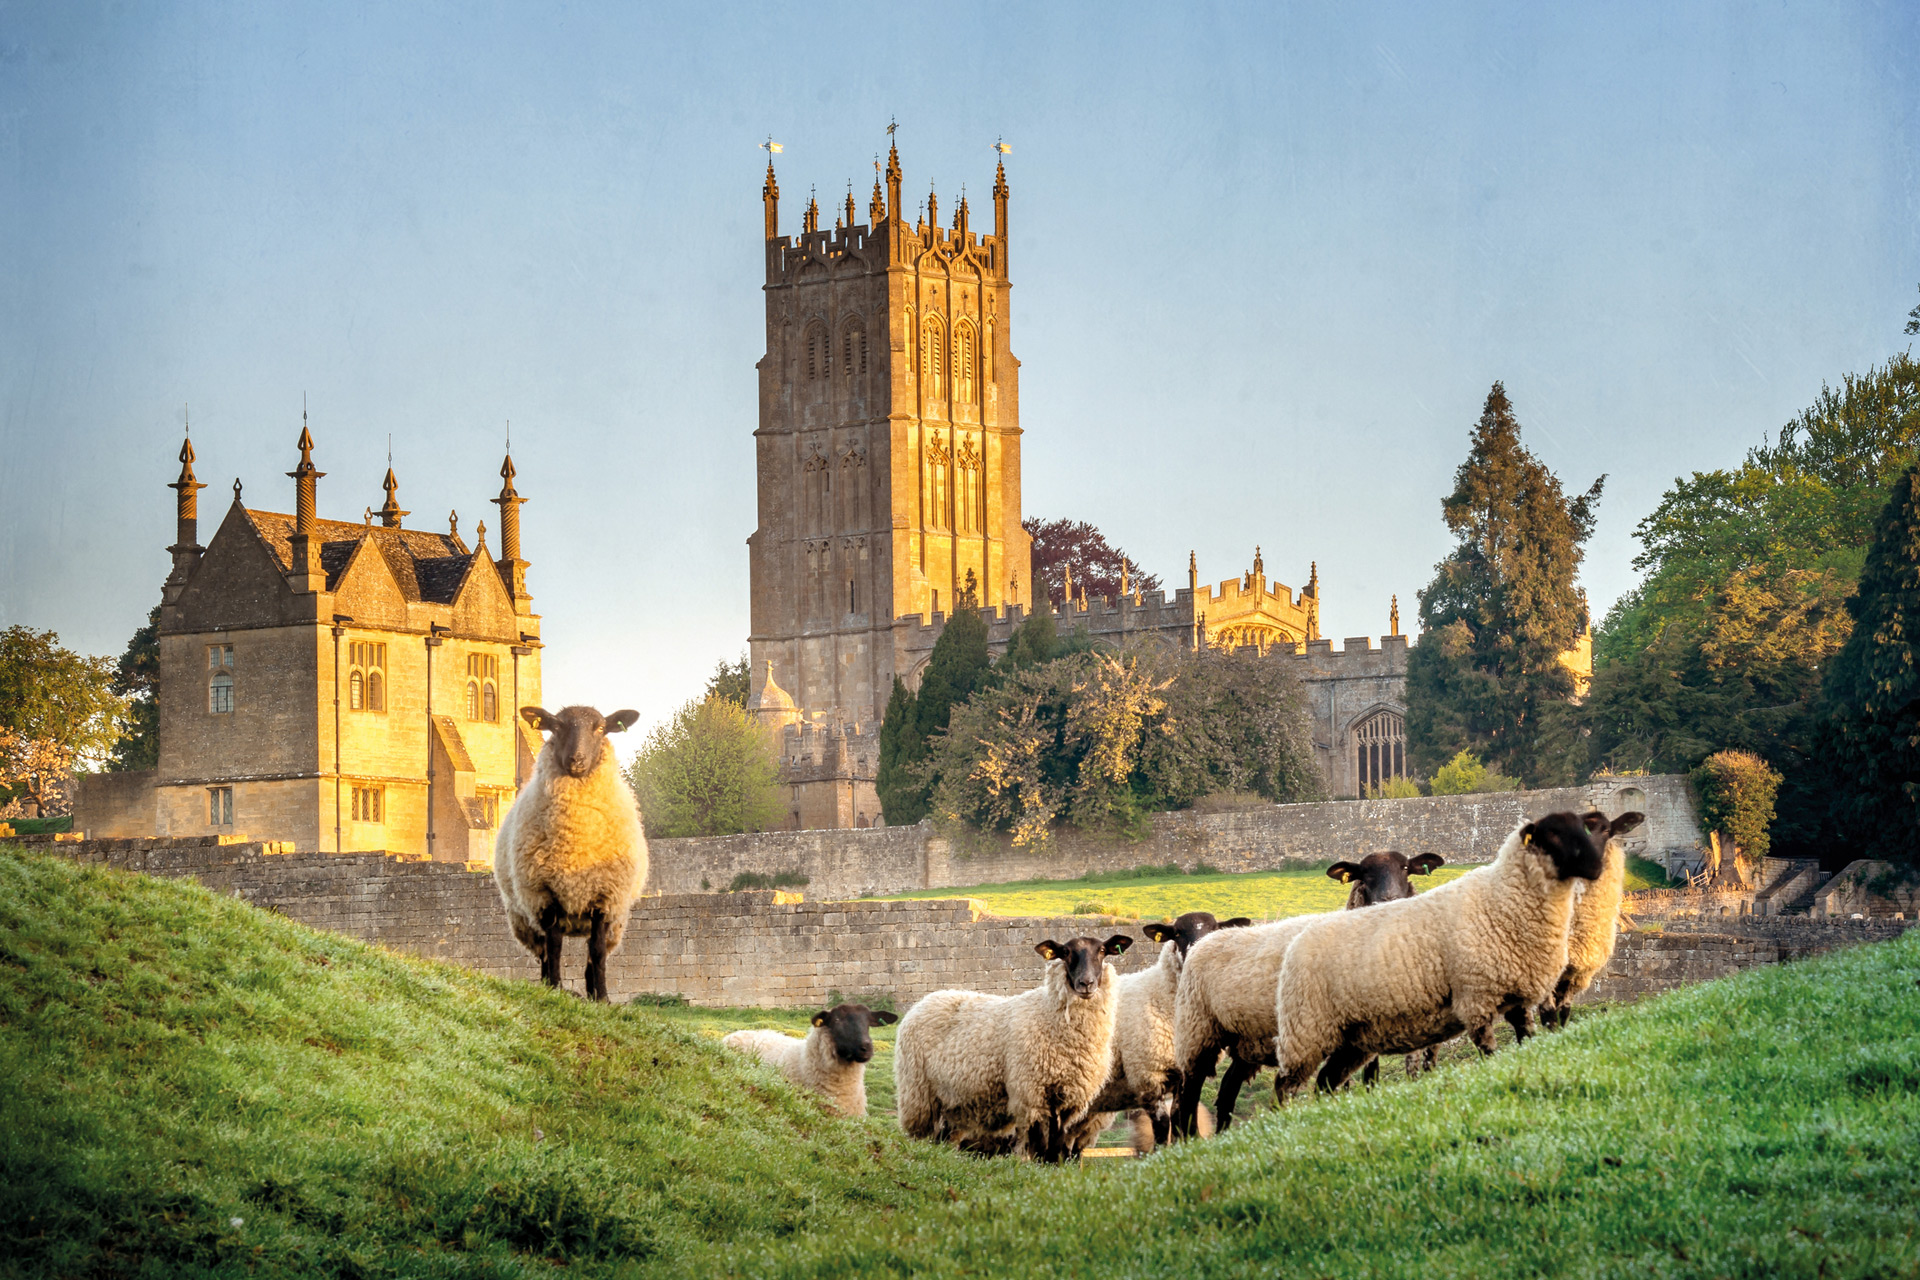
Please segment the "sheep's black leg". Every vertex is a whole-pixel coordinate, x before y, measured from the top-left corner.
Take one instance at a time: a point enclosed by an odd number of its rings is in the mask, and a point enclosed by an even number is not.
[[[1318,1086],[1323,1093],[1337,1090],[1347,1083],[1357,1069],[1366,1066],[1377,1068],[1377,1057],[1343,1044],[1327,1058],[1319,1073]]]
[[[541,922],[545,931],[545,954],[543,958],[541,979],[546,985],[557,988],[561,981],[561,960],[564,937],[560,925],[560,911],[557,904],[550,904],[543,910]]]
[[[1376,1055],[1369,1058],[1361,1073],[1362,1086],[1369,1088],[1374,1087],[1380,1073],[1380,1058]]]
[[[1533,1017],[1531,1008],[1524,1004],[1506,1011],[1505,1017],[1515,1034],[1516,1044],[1520,1043],[1533,1034]]]
[[[1232,1061],[1221,1083],[1216,1102],[1216,1132],[1223,1133],[1230,1127],[1239,1092],[1243,1085],[1261,1070],[1261,1063],[1243,1061],[1236,1057]]]
[[[1473,1030],[1470,1034],[1470,1038],[1483,1055],[1489,1056],[1493,1054],[1497,1046],[1493,1023],[1490,1021],[1484,1025]]]
[[[1217,1062],[1218,1048],[1210,1048],[1190,1063],[1185,1071],[1179,1074],[1178,1097],[1172,1121],[1172,1135],[1181,1139],[1193,1138],[1197,1133],[1197,1118],[1201,1095],[1207,1078],[1213,1074]]]
[[[1151,1124],[1156,1149],[1167,1145],[1171,1137],[1173,1116],[1162,1108],[1156,1107],[1151,1113]]]
[[[1406,1055],[1404,1065],[1409,1079],[1416,1079],[1425,1071],[1433,1070],[1437,1055],[1437,1046],[1430,1046],[1422,1051]]]
[[[602,1003],[608,1000],[606,967],[607,963],[607,942],[608,920],[605,910],[596,910],[592,913],[589,940],[589,959],[586,972],[586,980],[589,998]]]

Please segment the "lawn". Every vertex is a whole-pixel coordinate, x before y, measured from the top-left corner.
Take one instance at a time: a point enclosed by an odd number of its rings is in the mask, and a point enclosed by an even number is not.
[[[1263,1084],[1261,1114],[1224,1137],[1153,1157],[1050,1168],[972,1159],[904,1139],[881,1117],[845,1122],[714,1043],[733,1024],[800,1026],[805,1011],[612,1008],[403,956],[300,926],[191,885],[75,867],[56,857],[0,851],[0,1248],[7,1275],[463,1275],[1020,1276],[1920,1276],[1920,936],[1752,972],[1628,1008],[1587,1013],[1564,1032],[1406,1081],[1275,1109]]]
[[[1206,910],[1223,919],[1242,915],[1262,920],[1341,909],[1347,899],[1348,887],[1326,876],[1325,865],[1303,868],[1232,874],[1208,871],[1185,875],[1176,867],[1144,867],[1118,873],[1090,874],[1072,880],[1032,880],[923,891],[887,896],[886,900],[968,897],[981,899],[992,913],[1011,916],[1110,915],[1146,920],[1168,919],[1188,911]],[[1628,890],[1665,886],[1666,878],[1657,864],[1633,858],[1628,871]],[[1413,878],[1416,889],[1430,888],[1465,873],[1470,866],[1443,866],[1429,876]]]

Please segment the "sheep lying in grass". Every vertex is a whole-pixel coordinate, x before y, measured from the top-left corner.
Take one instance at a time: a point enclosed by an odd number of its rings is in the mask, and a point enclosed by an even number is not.
[[[1172,1120],[1172,1134],[1182,1137],[1200,1136],[1200,1096],[1207,1078],[1214,1073],[1220,1052],[1225,1049],[1232,1059],[1215,1100],[1218,1129],[1229,1128],[1240,1089],[1264,1066],[1274,1065],[1274,989],[1286,949],[1307,923],[1321,916],[1301,916],[1248,928],[1218,932],[1198,942],[1187,958],[1176,998],[1173,1054],[1180,1089]],[[1413,895],[1409,875],[1428,873],[1443,862],[1437,855],[1423,854],[1410,861],[1396,852],[1373,854],[1359,863],[1339,863],[1329,869],[1328,876],[1353,884],[1347,907],[1352,910]]]
[[[925,995],[901,1021],[895,1044],[895,1079],[899,1122],[906,1133],[917,1138],[952,1141],[966,1148],[1056,1162],[1074,1154],[1072,1139],[1107,1079],[1119,985],[1107,957],[1123,954],[1133,939],[1119,934],[1104,941],[1082,937],[1063,943],[1047,940],[1034,949],[1049,962],[1042,985],[1012,998],[954,989]]]
[[[862,1004],[842,1003],[813,1015],[809,1032],[803,1039],[775,1030],[740,1030],[723,1037],[722,1044],[737,1051],[754,1054],[795,1084],[823,1095],[842,1116],[863,1117],[867,1110],[864,1071],[874,1052],[870,1027],[895,1023],[894,1013],[870,1010]]]
[[[630,911],[649,872],[648,850],[634,794],[621,776],[605,735],[626,730],[639,713],[626,709],[604,718],[590,706],[568,706],[553,714],[539,707],[522,708],[521,716],[549,735],[532,773],[501,823],[495,841],[494,875],[513,935],[540,963],[543,983],[559,986],[563,938],[587,936],[589,953],[584,979],[590,999],[607,1000],[607,957],[619,948]]]
[[[1243,916],[1220,922],[1209,912],[1189,912],[1169,923],[1144,924],[1141,931],[1162,948],[1154,966],[1120,977],[1109,1079],[1089,1111],[1088,1128],[1075,1142],[1079,1149],[1091,1144],[1116,1111],[1129,1111],[1135,1153],[1146,1154],[1168,1141],[1177,1092],[1173,1028],[1176,998],[1186,957],[1194,944],[1218,930],[1249,927],[1253,921]],[[1208,1128],[1210,1118],[1202,1112],[1199,1127]]]
[[[1604,840],[1603,865],[1600,875],[1576,900],[1569,925],[1567,965],[1550,998],[1539,1007],[1542,1026],[1556,1029],[1567,1024],[1572,999],[1586,990],[1611,960],[1617,939],[1619,915],[1624,892],[1626,854],[1623,837],[1644,822],[1644,814],[1628,811],[1611,820],[1595,838]]]
[[[1528,1012],[1549,997],[1567,965],[1567,931],[1577,889],[1601,874],[1602,856],[1593,834],[1607,825],[1599,814],[1556,813],[1523,825],[1505,842],[1493,862],[1416,897],[1314,918],[1291,940],[1280,969],[1275,1002],[1277,1094],[1283,1101],[1319,1073],[1322,1088],[1337,1088],[1373,1054],[1416,1052],[1504,1015],[1524,1039]]]

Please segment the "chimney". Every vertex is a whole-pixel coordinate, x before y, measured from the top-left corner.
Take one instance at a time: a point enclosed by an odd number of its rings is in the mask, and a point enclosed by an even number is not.
[[[303,408],[303,430],[298,443],[302,459],[294,472],[285,473],[296,480],[296,508],[295,531],[290,541],[291,559],[289,578],[296,592],[304,595],[325,590],[325,576],[321,566],[321,540],[318,535],[316,510],[317,480],[326,474],[318,471],[311,458],[313,443]]]
[[[174,603],[183,591],[187,581],[202,555],[203,549],[197,542],[197,492],[207,486],[197,481],[193,469],[194,451],[188,436],[184,441],[178,457],[182,465],[179,478],[168,486],[176,491],[176,543],[168,549],[173,557],[173,568],[163,588],[164,603]]]

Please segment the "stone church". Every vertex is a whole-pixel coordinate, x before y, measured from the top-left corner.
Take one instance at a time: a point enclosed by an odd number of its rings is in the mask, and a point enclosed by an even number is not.
[[[154,771],[82,775],[75,826],[93,837],[227,835],[288,842],[302,851],[385,850],[457,862],[491,862],[494,831],[541,747],[515,709],[540,702],[540,617],[532,611],[520,545],[520,504],[510,455],[501,467],[498,556],[488,551],[484,522],[470,547],[452,515],[444,531],[405,527],[392,469],[385,474],[385,504],[356,522],[320,518],[313,439],[302,423],[291,514],[247,507],[236,479],[231,503],[205,547],[199,544],[194,450],[185,442],[176,490],[177,532],[160,612],[159,759]]]
[[[759,364],[759,421],[755,436],[759,525],[749,539],[752,709],[781,745],[790,828],[861,827],[878,823],[878,729],[896,675],[914,687],[950,612],[971,591],[988,622],[990,643],[999,652],[1036,601],[1021,507],[1019,361],[1012,351],[1008,187],[1003,161],[992,184],[992,231],[974,229],[964,195],[943,228],[934,191],[909,223],[897,147],[869,197],[864,223],[851,192],[828,230],[817,202],[808,201],[798,235],[779,234],[779,185],[770,162],[764,186],[766,354]],[[1250,571],[1205,588],[1190,556],[1188,586],[1169,595],[1068,599],[1060,625],[1111,639],[1151,631],[1187,646],[1252,646],[1294,666],[1309,692],[1321,765],[1331,794],[1352,794],[1405,771],[1403,693],[1407,642],[1396,626],[1378,647],[1359,637],[1337,652],[1319,633],[1320,584],[1315,570],[1300,591],[1269,579],[1257,550]]]

